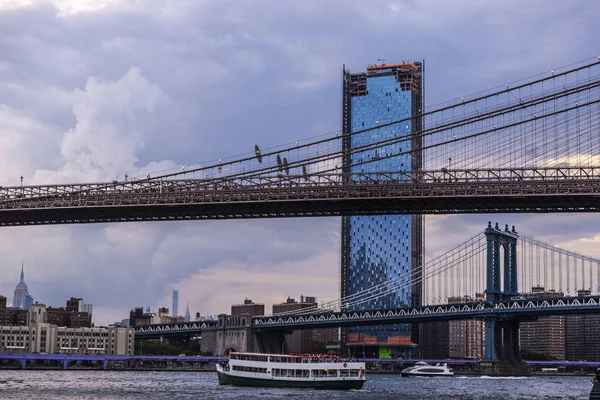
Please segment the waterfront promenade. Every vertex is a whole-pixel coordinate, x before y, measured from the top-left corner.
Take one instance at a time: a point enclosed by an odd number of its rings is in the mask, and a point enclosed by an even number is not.
[[[195,371],[213,371],[216,363],[228,359],[223,356],[154,356],[132,355],[91,355],[69,354],[28,354],[6,353],[0,355],[0,368],[5,369],[118,369],[128,370]],[[458,372],[469,373],[478,364],[478,360],[466,359],[434,359],[430,360],[412,359],[383,359],[359,358],[358,360],[366,363],[368,368],[372,371],[395,373],[404,368],[412,365],[419,361],[424,361],[430,364],[446,363]],[[535,373],[543,368],[557,368],[558,374],[583,374],[590,373],[600,366],[600,362],[590,361],[571,362],[567,361],[525,361]]]

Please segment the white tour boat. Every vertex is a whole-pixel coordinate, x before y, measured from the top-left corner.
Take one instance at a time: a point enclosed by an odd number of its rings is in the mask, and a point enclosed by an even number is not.
[[[405,369],[400,372],[403,377],[410,376],[444,376],[449,377],[454,376],[454,372],[448,367],[446,363],[442,364],[439,363],[434,366],[428,364],[424,362],[418,362],[413,366]]]
[[[361,389],[366,381],[365,370],[365,363],[359,362],[346,361],[326,356],[300,355],[286,355],[251,353],[243,353],[231,352],[227,361],[217,364],[217,371],[220,384],[227,385],[265,387],[326,389]]]

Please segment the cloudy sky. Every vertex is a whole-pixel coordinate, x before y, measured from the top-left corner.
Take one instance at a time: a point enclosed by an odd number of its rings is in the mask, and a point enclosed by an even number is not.
[[[0,185],[15,185],[22,174],[25,184],[109,180],[188,165],[251,151],[255,143],[268,147],[340,129],[340,77],[343,63],[356,72],[384,57],[388,62],[426,59],[426,97],[428,106],[563,66],[598,55],[600,3],[591,1],[397,0],[291,1],[271,0],[0,0]],[[11,300],[22,258],[25,262],[26,280],[34,299],[57,307],[72,295],[94,304],[94,322],[103,325],[126,317],[133,306],[170,306],[170,291],[180,289],[180,314],[188,301],[192,312],[216,314],[247,297],[269,304],[305,294],[329,300],[338,294],[339,254],[339,219],[298,219],[286,220],[229,221],[6,228],[0,230],[1,271],[0,292]],[[427,219],[427,255],[436,254],[482,230],[490,219],[517,225],[518,231],[600,258],[600,218],[594,215],[435,216]]]

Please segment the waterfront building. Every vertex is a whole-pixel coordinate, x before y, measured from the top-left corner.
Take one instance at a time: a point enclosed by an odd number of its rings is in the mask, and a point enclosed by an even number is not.
[[[14,291],[13,300],[13,308],[21,309],[25,309],[26,303],[26,297],[29,295],[27,286],[24,279],[24,266],[22,263],[22,269],[19,282],[16,286]]]
[[[436,321],[434,322],[426,322],[422,324],[422,332],[419,353],[419,358],[430,359],[448,359],[450,354],[449,347],[450,334],[449,329],[449,321]]]
[[[296,353],[302,354],[315,352],[314,343],[319,342],[326,344],[339,341],[339,329],[335,328],[330,328],[326,329],[306,329],[294,331],[285,335],[285,344],[288,352],[293,354]],[[318,307],[317,298],[313,296],[305,296],[301,295],[299,302],[292,298],[288,297],[286,301],[278,304],[273,304],[272,311],[274,315],[283,313],[307,310]]]
[[[410,140],[348,155],[342,161],[343,171],[354,173],[367,172],[412,171],[421,169],[422,161],[420,152],[405,153],[421,148],[421,119],[415,117],[422,112],[423,90],[422,83],[423,63],[406,62],[398,64],[368,66],[367,72],[351,73],[344,68],[342,116],[343,128],[343,149],[349,150],[378,141],[412,135]],[[421,216],[401,215],[383,216],[355,216],[342,218],[341,297],[346,297],[393,279],[403,282],[394,293],[362,303],[343,305],[355,310],[396,308],[404,306],[419,306],[421,302],[421,274],[419,268],[422,262],[423,223]],[[368,345],[388,347],[379,354],[393,352],[392,348],[418,343],[419,329],[406,324],[371,327],[350,328],[342,334],[347,345]],[[399,120],[403,122],[349,136],[348,133],[361,131]],[[381,175],[380,179],[389,179]],[[403,179],[400,175],[394,178]],[[377,162],[364,163],[373,160]]]
[[[585,315],[569,315],[565,316],[565,340],[566,344],[565,351],[566,360],[571,361],[600,361],[600,343],[598,340],[598,332],[600,332],[600,315],[596,314],[587,314]],[[591,290],[579,290],[577,294],[580,297],[591,296]]]
[[[259,316],[265,315],[265,307],[263,303],[255,303],[250,299],[246,298],[242,304],[235,304],[231,306],[231,315],[234,316],[242,315]]]
[[[534,351],[552,356],[559,360],[565,360],[566,356],[565,352],[566,348],[566,325],[565,316],[541,316],[534,321],[520,322],[520,348]]]
[[[299,354],[312,352],[312,330],[308,329],[303,330],[298,330],[285,334],[285,343],[288,353]],[[295,299],[288,297],[286,301],[279,304],[273,304],[272,311],[274,315],[284,313],[298,311],[305,309],[309,309],[316,306],[317,304],[314,298],[311,298],[312,302],[305,302],[303,297],[299,303]]]
[[[60,327],[48,322],[48,311],[44,304],[33,304],[27,312],[27,326],[0,326],[0,352],[64,354],[96,354],[119,355],[132,355],[134,350],[134,329],[117,327],[103,328],[91,328],[87,327],[75,328]]]
[[[565,316],[540,316],[534,321],[520,322],[520,348],[526,349],[553,356],[560,360],[566,360],[566,321]],[[564,297],[564,293],[551,290],[546,291],[544,287],[538,286],[532,288],[530,292],[522,295],[527,298],[553,298]]]
[[[179,291],[177,290],[173,290],[172,295],[172,316],[175,317],[179,316],[178,309]]]
[[[598,340],[598,334],[600,331],[600,315],[596,314],[588,314],[584,315],[569,315],[565,316],[565,359],[568,361],[600,361],[600,344]]]
[[[483,355],[485,343],[485,326],[483,320],[458,320],[456,321],[443,321],[423,323],[422,336],[419,353],[423,358],[432,359],[443,359],[447,358],[464,359],[481,359]],[[471,296],[455,297],[448,297],[448,304],[452,304],[471,303],[475,301],[484,302],[484,294],[478,293],[474,300]]]

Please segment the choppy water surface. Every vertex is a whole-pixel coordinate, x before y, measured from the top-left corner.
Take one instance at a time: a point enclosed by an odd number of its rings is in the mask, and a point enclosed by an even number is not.
[[[135,400],[174,399],[312,399],[316,398],[339,399],[450,399],[454,400],[471,399],[496,399],[500,400],[531,399],[587,399],[591,388],[589,377],[574,376],[562,377],[498,378],[457,376],[453,378],[402,378],[397,375],[368,375],[368,381],[361,391],[324,391],[241,388],[218,385],[216,373],[208,372],[139,372],[117,371],[0,371],[0,399],[7,400],[19,399],[36,400],[130,399]]]

